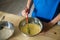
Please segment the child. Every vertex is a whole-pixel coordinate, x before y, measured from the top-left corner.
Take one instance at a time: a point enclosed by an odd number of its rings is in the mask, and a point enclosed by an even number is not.
[[[22,11],[22,15],[25,16],[29,13],[31,8],[32,4],[34,4],[34,9],[32,13],[32,17],[35,17],[41,20],[45,25],[46,26],[52,26],[57,23],[60,19],[60,12],[59,14],[60,10],[60,6],[59,8],[60,4],[60,0],[28,0],[26,8]]]

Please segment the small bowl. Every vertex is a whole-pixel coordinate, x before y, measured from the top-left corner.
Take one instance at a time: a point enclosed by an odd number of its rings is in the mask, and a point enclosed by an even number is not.
[[[34,35],[30,35],[26,34],[25,33],[21,31],[21,27],[25,26],[26,24],[26,18],[22,20],[19,24],[19,28],[22,33],[29,36],[34,36],[38,34],[42,31],[43,27],[42,23],[38,18],[34,18],[30,17],[28,19],[28,24],[31,24],[29,23],[34,24],[40,25],[40,27],[41,31],[38,33]]]
[[[7,21],[0,21],[0,40],[5,40],[12,36],[14,32],[14,25],[11,23]]]

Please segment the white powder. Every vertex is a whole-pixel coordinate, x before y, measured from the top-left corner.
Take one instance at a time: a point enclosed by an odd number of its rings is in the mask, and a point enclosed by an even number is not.
[[[13,34],[14,30],[12,30],[6,27],[5,27],[1,30],[0,31],[0,40],[4,40],[7,39]]]

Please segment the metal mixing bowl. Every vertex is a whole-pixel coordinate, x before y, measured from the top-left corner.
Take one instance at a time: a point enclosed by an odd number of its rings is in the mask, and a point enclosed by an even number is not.
[[[11,23],[7,21],[0,21],[0,40],[5,40],[12,36],[12,35],[14,32],[14,25]]]
[[[28,19],[28,23],[40,25],[40,27],[41,31],[39,33],[42,31],[43,27],[42,23],[38,18],[34,18],[30,17]],[[26,18],[22,20],[19,25],[19,29],[24,26],[26,25]],[[20,31],[21,31],[21,30],[20,29]],[[23,32],[22,31],[22,33],[23,33]],[[30,35],[29,34],[29,36],[30,36]],[[32,36],[33,36],[33,35],[32,34]]]

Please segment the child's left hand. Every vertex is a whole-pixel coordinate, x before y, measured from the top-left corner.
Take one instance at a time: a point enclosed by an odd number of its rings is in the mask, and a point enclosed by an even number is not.
[[[49,27],[53,26],[53,24],[49,22],[50,23],[43,22],[43,25],[47,27]]]
[[[53,27],[53,24],[49,22],[50,23],[43,22],[44,28],[43,26],[44,31],[46,31]]]

